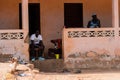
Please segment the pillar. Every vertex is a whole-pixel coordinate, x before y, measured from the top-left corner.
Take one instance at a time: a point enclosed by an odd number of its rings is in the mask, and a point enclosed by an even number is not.
[[[119,4],[118,0],[112,0],[112,26],[115,28],[119,28]]]
[[[112,0],[112,25],[114,28],[115,32],[115,36],[116,44],[118,42],[119,32],[119,1],[117,0]]]
[[[22,0],[22,27],[27,33],[29,29],[27,28],[29,27],[28,20],[28,0]]]
[[[29,18],[28,15],[29,17],[28,10],[28,0],[22,0],[22,27],[24,34],[24,40],[23,45],[24,43],[23,52],[25,56],[25,60],[28,61],[29,61],[29,43],[25,43],[25,39],[30,36],[28,36],[29,30],[29,21],[28,23]]]

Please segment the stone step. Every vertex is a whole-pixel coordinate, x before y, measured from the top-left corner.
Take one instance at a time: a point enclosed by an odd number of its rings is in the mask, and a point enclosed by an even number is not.
[[[14,55],[12,54],[0,54],[0,62],[6,62],[10,60],[10,58]]]
[[[41,71],[46,72],[52,72],[61,71],[64,67],[63,59],[46,59],[42,61],[37,60],[33,62],[30,63],[34,64],[35,68],[37,68]]]

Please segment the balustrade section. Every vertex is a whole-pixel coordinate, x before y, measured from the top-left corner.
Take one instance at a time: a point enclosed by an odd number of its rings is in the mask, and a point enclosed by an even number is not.
[[[0,55],[12,55],[18,57],[22,59],[27,59],[28,57],[29,56],[25,54],[27,53],[24,53],[24,49],[25,51],[24,47],[25,49],[24,36],[25,38],[24,33],[22,30],[0,30]]]
[[[120,30],[115,29],[115,28],[84,28],[85,29],[77,28],[64,28],[63,31],[63,49],[65,64],[67,68],[99,68],[120,68],[120,63],[117,62],[120,62]]]

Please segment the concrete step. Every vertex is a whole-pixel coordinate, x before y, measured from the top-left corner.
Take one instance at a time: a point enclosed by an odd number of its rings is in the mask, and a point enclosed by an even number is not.
[[[56,72],[57,71],[58,72],[62,70],[63,70],[64,66],[63,59],[46,59],[42,61],[37,60],[33,62],[30,63],[34,64],[35,68],[37,68],[41,71],[46,72]]]
[[[6,62],[10,60],[10,58],[14,55],[10,54],[0,54],[0,62]]]

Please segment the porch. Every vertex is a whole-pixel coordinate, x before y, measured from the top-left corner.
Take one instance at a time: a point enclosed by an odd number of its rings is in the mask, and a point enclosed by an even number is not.
[[[92,29],[86,29],[88,28],[83,29],[79,28],[80,29],[63,29],[64,33],[61,35],[65,36],[63,38],[63,51],[65,58],[64,56],[65,60],[67,55],[75,52],[72,51],[72,52],[67,51],[66,47],[70,46],[66,44],[66,40],[68,39],[69,40],[79,40],[80,37],[80,41],[83,40],[82,42],[79,42],[79,44],[83,44],[80,48],[87,50],[89,47],[88,47],[86,48],[85,46],[83,41],[85,41],[87,42],[88,46],[91,46],[91,42],[87,41],[89,40],[96,41],[97,44],[95,44],[95,46],[92,47],[96,47],[101,48],[97,46],[98,45],[102,44],[102,42],[98,42],[98,40],[100,40],[107,45],[108,45],[107,48],[110,45],[111,46],[113,44],[117,46],[119,46],[119,44],[117,44],[117,41],[120,39],[116,38],[119,36],[119,13],[118,9],[119,5],[118,6],[119,1],[117,0],[112,0],[112,24],[113,28],[108,28]],[[29,32],[29,27],[28,22],[29,24],[28,17],[28,6],[29,0],[21,0],[22,4],[22,28],[24,29],[6,30],[0,30],[1,36],[4,38],[1,38],[1,46],[3,50],[1,50],[2,52],[0,53],[5,54],[16,54],[22,58],[26,59],[29,60],[29,51],[28,53],[29,44],[25,42],[25,40]],[[64,0],[61,0],[61,1],[57,3],[59,5],[57,9],[60,7],[60,11],[63,10],[63,6],[60,6],[60,4],[62,5],[64,4]],[[63,18],[62,19],[60,26],[63,25]],[[46,37],[46,34],[42,33],[44,38]],[[71,37],[74,37],[74,33],[76,38],[76,34],[77,35],[77,39]],[[43,8],[43,13],[41,14],[45,13],[46,7],[45,10]],[[109,40],[111,40],[112,44],[110,44],[109,44]],[[45,44],[46,44],[49,42],[46,40]],[[110,46],[110,53],[112,51]],[[73,44],[76,45],[78,47],[77,43]],[[78,35],[82,33],[82,36]],[[73,48],[73,50],[79,51]],[[61,13],[62,16],[63,17],[63,14]],[[42,26],[44,27],[44,23]],[[77,41],[73,41],[73,43],[75,42]],[[54,6],[49,5],[52,7]],[[104,46],[101,47],[105,48]],[[45,2],[42,3],[45,4]],[[58,22],[57,26],[59,24]],[[53,25],[56,26],[56,25],[57,24]],[[95,40],[93,38],[94,36]],[[49,47],[48,44],[47,47]],[[90,49],[88,50],[92,49],[91,47]],[[45,16],[44,18],[46,19]],[[48,23],[47,26],[49,25]],[[45,32],[47,31],[42,31]],[[68,2],[67,0],[66,2]],[[82,2],[81,0],[80,2]],[[42,7],[44,7],[43,5]],[[47,20],[49,20],[48,18]],[[51,26],[53,26],[52,24]],[[52,34],[54,34],[53,32]],[[47,36],[49,36],[48,34]],[[20,39],[19,37],[20,35]],[[22,39],[21,37],[22,35]],[[59,21],[59,18],[58,19]]]

